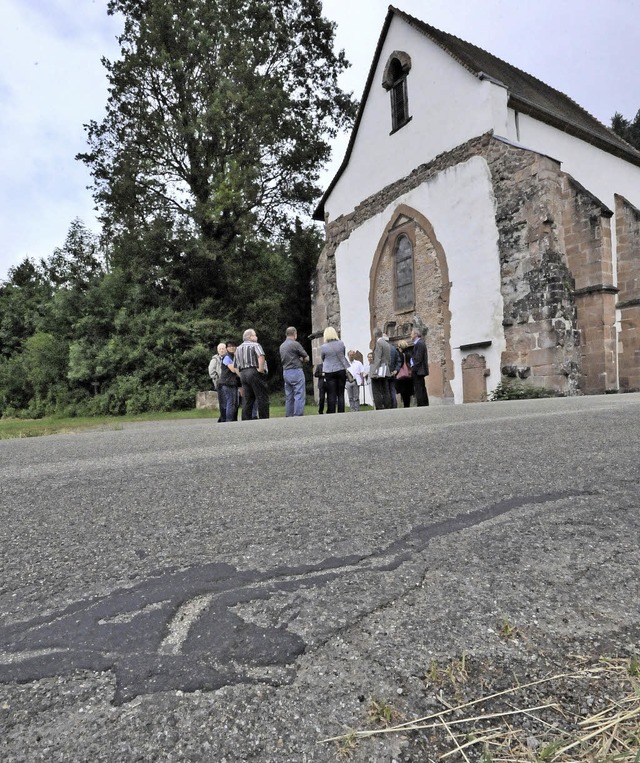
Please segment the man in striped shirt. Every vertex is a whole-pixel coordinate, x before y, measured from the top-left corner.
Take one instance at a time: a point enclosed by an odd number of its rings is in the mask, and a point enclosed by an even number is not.
[[[257,340],[257,335],[254,329],[250,328],[243,333],[243,343],[236,349],[235,358],[235,366],[239,371],[242,384],[242,421],[251,420],[254,401],[257,401],[258,413],[258,418],[262,419],[269,418],[269,396],[266,378],[267,374],[267,366],[264,350]]]

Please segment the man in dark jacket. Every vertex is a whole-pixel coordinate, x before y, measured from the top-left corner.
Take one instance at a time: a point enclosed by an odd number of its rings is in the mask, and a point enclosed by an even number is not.
[[[372,394],[376,410],[391,408],[391,401],[389,385],[390,369],[390,344],[383,336],[382,330],[378,327],[375,327],[373,334],[375,345],[374,344],[373,360],[370,366],[370,374]]]
[[[420,329],[414,327],[411,332],[411,336],[413,343],[413,353],[411,361],[415,397],[417,406],[429,406],[429,401],[426,387],[425,378],[429,373],[427,348]]]
[[[391,408],[397,408],[397,398],[396,377],[402,366],[403,362],[403,356],[399,349],[393,344],[389,342],[390,350],[390,370],[391,374],[389,378],[390,402]],[[383,336],[388,342],[388,337],[384,335]]]

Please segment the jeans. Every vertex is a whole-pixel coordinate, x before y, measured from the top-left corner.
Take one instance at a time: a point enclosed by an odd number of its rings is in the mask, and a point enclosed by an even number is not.
[[[261,420],[269,418],[269,396],[265,373],[261,375],[255,367],[249,367],[240,372],[242,382],[243,392],[242,417],[243,421],[251,420],[254,403],[257,401],[258,409],[258,416]]]
[[[231,422],[237,419],[238,397],[238,391],[236,386],[222,385],[218,384],[218,397],[220,412],[220,422]]]
[[[354,382],[347,381],[346,386],[349,402],[350,410],[353,412],[357,412],[360,410],[359,393],[359,387],[357,381],[352,381]]]
[[[285,394],[285,411],[286,417],[295,416],[301,416],[304,414],[305,398],[305,377],[302,368],[296,369],[287,369],[283,371]]]

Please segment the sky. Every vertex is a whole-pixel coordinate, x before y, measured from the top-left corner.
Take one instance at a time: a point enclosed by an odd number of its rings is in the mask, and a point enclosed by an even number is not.
[[[107,98],[107,82],[101,58],[116,59],[118,52],[116,39],[121,23],[106,14],[107,0],[0,0],[0,281],[6,278],[8,270],[28,256],[37,260],[50,256],[56,247],[62,246],[71,222],[78,217],[92,230],[98,231],[87,168],[73,157],[87,148],[84,123],[102,118]],[[395,0],[395,6],[434,26],[481,47],[559,89],[608,126],[616,110],[631,120],[640,108],[640,3],[636,0],[492,0]],[[323,14],[336,23],[336,47],[344,50],[353,67],[342,76],[341,85],[360,99],[389,3],[385,0],[323,0]],[[349,138],[342,136],[335,141],[333,159],[322,175],[326,187],[341,162]]]

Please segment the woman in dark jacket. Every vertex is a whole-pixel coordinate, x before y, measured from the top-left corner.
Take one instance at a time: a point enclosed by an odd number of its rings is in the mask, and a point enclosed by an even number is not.
[[[411,398],[413,394],[413,381],[411,373],[411,367],[410,360],[412,356],[413,347],[403,340],[398,343],[398,348],[401,352],[403,356],[403,365],[396,376],[396,389],[402,398],[403,407],[410,407],[411,403]]]
[[[324,343],[320,348],[320,353],[323,363],[323,370],[325,379],[327,402],[327,414],[335,413],[337,408],[337,412],[345,412],[345,402],[346,370],[350,365],[346,357],[344,344],[339,338],[333,327],[327,327],[323,335]]]

